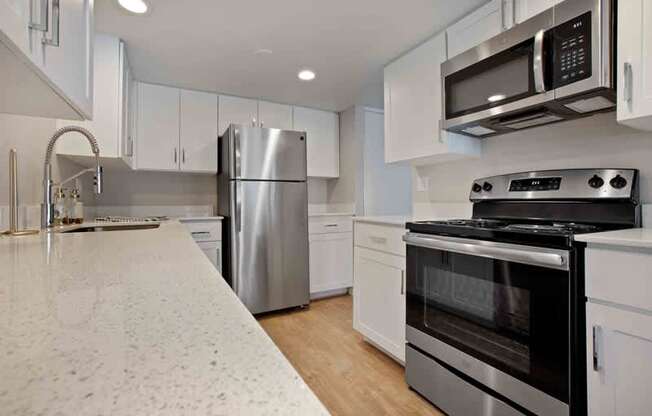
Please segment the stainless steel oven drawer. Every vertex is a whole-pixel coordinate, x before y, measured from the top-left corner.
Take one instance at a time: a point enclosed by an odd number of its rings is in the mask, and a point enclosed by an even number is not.
[[[488,394],[454,374],[427,356],[408,345],[406,349],[406,381],[413,388],[450,416],[464,416],[468,415],[487,416],[510,416],[523,415],[519,411],[502,401]]]

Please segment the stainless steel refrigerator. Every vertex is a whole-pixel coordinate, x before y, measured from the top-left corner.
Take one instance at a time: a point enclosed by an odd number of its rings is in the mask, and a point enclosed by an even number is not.
[[[225,217],[223,229],[223,274],[237,295],[253,314],[309,304],[309,265],[306,166],[306,133],[302,132],[244,126],[232,124],[220,138],[219,148],[218,201],[218,213]]]

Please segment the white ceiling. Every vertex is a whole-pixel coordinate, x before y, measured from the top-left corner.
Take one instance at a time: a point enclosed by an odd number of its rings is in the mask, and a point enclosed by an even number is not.
[[[128,15],[119,8],[116,0],[97,0],[96,5],[96,31],[119,35],[127,44],[129,57],[136,79],[157,83],[340,111],[354,104],[382,106],[382,67],[396,57],[444,28],[481,4],[486,0],[181,0],[148,0],[152,7],[151,13],[145,16]],[[314,69],[318,79],[309,83],[299,81],[295,75],[302,66]],[[253,54],[257,49],[272,49],[272,54]]]

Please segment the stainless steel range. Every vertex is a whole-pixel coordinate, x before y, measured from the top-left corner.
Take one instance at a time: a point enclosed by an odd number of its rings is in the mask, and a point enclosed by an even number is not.
[[[407,245],[406,377],[409,385],[449,415],[582,415],[586,413],[585,307],[583,245],[573,240],[576,234],[640,226],[638,171],[630,169],[579,169],[520,173],[480,179],[472,184],[470,199],[473,203],[473,215],[471,220],[408,222]]]

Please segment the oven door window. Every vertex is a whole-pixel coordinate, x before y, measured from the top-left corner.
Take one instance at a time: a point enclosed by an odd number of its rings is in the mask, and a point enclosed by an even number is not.
[[[567,403],[569,395],[569,272],[481,257],[423,248],[408,246],[407,324],[446,343]]]
[[[536,94],[534,83],[533,67],[534,41],[532,39],[499,53],[445,77],[445,111],[447,120],[519,100]]]

